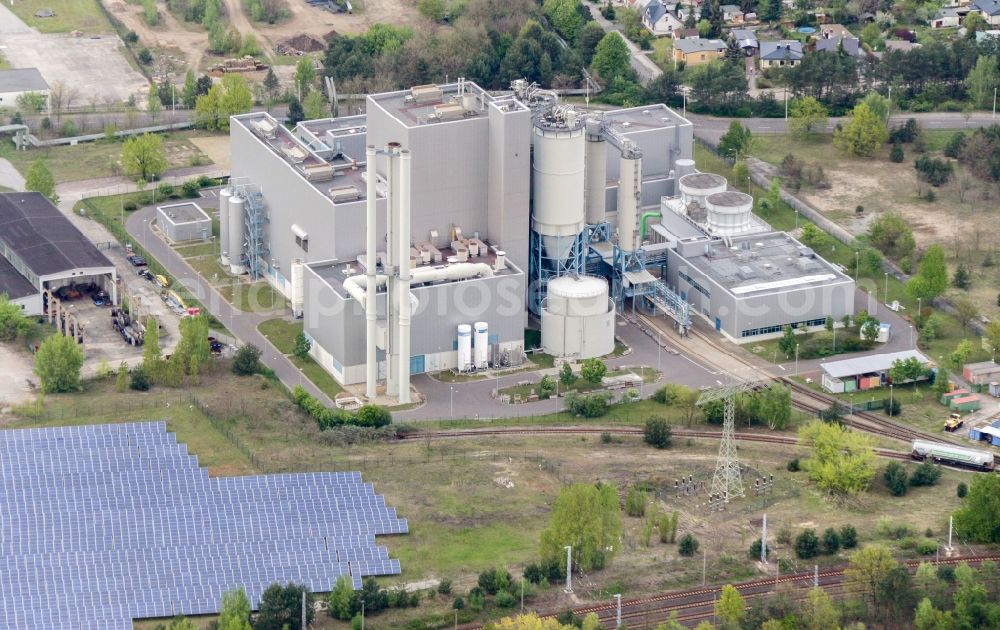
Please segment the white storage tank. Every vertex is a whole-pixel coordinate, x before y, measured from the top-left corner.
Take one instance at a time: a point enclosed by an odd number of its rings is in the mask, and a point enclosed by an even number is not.
[[[724,192],[727,190],[727,182],[725,178],[717,174],[705,173],[690,173],[680,177],[678,184],[681,196],[686,204],[697,203],[700,207],[705,208],[705,198],[712,194]]]
[[[291,266],[291,280],[292,284],[291,291],[292,295],[291,306],[293,317],[302,317],[304,313],[304,262],[300,259],[293,259]]]
[[[583,121],[573,116],[550,116],[537,121],[533,127],[533,190],[532,229],[542,236],[546,256],[563,261],[569,254],[575,237],[583,231],[585,223],[585,142]]]
[[[233,194],[229,201],[229,226],[227,244],[230,260],[230,270],[232,274],[238,275],[246,272],[242,260],[244,239],[245,201],[240,195]]]
[[[488,367],[489,341],[489,328],[487,322],[477,322],[473,324],[474,332],[474,364],[477,369],[484,369]]]
[[[750,227],[753,199],[750,195],[735,191],[713,193],[705,198],[705,203],[707,210],[707,227],[710,232],[717,235],[730,235],[737,234],[747,231]]]
[[[469,371],[472,366],[472,327],[467,324],[460,324],[457,328],[457,369],[462,372]]]
[[[542,346],[545,352],[560,357],[571,357],[578,360],[606,355],[614,351],[615,315],[614,303],[610,300],[608,284],[604,279],[591,276],[563,276],[552,280],[548,283],[547,296],[542,304],[541,319]]]
[[[607,165],[607,143],[603,135],[600,121],[595,119],[588,119],[586,123],[586,149],[585,156],[586,178],[585,203],[585,215],[587,223],[594,225],[604,222],[606,209]]]
[[[620,161],[619,183],[617,191],[617,217],[619,241],[619,247],[625,251],[636,251],[639,247],[639,230],[638,225],[641,194],[641,181],[642,163],[641,156],[635,155],[627,156],[623,154]]]
[[[221,264],[229,266],[230,262],[228,247],[229,215],[230,210],[229,205],[231,194],[231,190],[227,187],[221,189],[219,193],[219,207],[220,213],[219,217],[220,235],[219,240],[221,255]]]
[[[693,159],[682,158],[675,161],[674,170],[678,178],[688,174],[694,173],[696,169],[695,162]]]

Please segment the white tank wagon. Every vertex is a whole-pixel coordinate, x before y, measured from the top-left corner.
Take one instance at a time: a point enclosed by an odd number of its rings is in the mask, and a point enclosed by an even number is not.
[[[933,462],[964,466],[981,470],[994,470],[994,455],[990,452],[931,442],[923,440],[914,440],[911,449],[911,455],[914,459],[923,461],[929,459]]]

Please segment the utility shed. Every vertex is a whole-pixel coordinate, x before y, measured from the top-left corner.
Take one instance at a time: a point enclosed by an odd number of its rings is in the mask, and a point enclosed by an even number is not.
[[[1000,446],[1000,420],[996,420],[989,424],[984,424],[970,429],[969,436],[970,440],[987,442],[995,446]]]
[[[45,289],[56,290],[63,286],[92,284],[106,291],[117,305],[117,271],[109,259],[91,242],[44,196],[37,192],[18,193],[0,193],[0,292],[5,293],[29,315],[41,314],[44,310],[42,294]]]
[[[828,362],[822,365],[823,372],[822,381],[824,388],[833,393],[840,393],[877,387],[885,382],[889,370],[895,361],[917,358],[925,368],[930,362],[922,353],[914,350],[908,350],[892,353],[876,354],[837,361]]]
[[[212,221],[208,214],[194,202],[186,202],[157,207],[157,224],[170,241],[175,242],[194,240],[206,240],[212,236]]]
[[[0,70],[0,107],[9,108],[16,108],[18,97],[26,93],[38,93],[46,98],[46,111],[48,108],[49,86],[37,68],[19,68],[21,69]]]
[[[972,385],[986,385],[1000,377],[1000,365],[992,361],[966,364],[963,368],[963,378]]]

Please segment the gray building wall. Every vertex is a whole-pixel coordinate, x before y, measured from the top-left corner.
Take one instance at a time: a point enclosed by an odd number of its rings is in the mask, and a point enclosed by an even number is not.
[[[211,219],[207,216],[203,219],[194,221],[179,223],[174,223],[166,214],[170,209],[161,207],[157,209],[157,223],[163,233],[173,242],[179,242],[193,240],[207,239],[212,236],[212,228]]]
[[[488,107],[489,117],[489,151],[487,208],[488,212],[487,236],[493,242],[499,244],[515,264],[524,267],[528,265],[529,237],[530,172],[531,138],[531,114],[526,109],[507,113],[491,102]]]

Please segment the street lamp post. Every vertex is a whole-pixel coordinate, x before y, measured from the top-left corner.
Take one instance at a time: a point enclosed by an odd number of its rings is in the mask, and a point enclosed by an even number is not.
[[[450,386],[450,415],[451,419],[454,419],[454,386]]]
[[[615,594],[614,596],[616,600],[616,623],[615,628],[617,629],[621,628],[621,594]]]
[[[893,390],[893,385],[891,382],[889,386],[890,390],[890,397],[889,416],[892,417],[896,414],[894,414]]]
[[[888,272],[885,272],[884,276],[885,278],[885,289],[884,293],[885,297],[885,303],[888,304]]]
[[[859,277],[859,258],[860,252],[856,250],[855,254],[856,256],[856,267],[855,278],[856,282],[858,281]]]
[[[795,376],[798,376],[799,366],[799,350],[800,344],[796,342],[795,351]]]
[[[913,326],[911,323],[909,326],[909,343],[912,348],[913,345]]]

